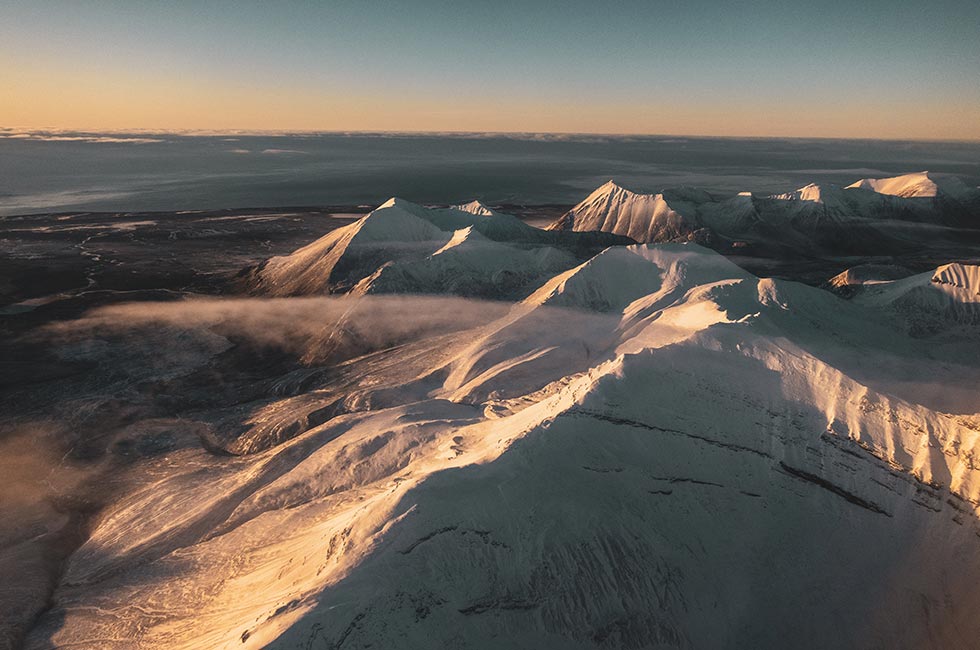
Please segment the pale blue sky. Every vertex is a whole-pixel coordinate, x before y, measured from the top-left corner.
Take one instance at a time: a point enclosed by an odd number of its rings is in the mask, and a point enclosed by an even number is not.
[[[0,23],[0,69],[11,81],[7,100],[0,100],[0,125],[36,127],[529,130],[756,135],[844,135],[980,138],[980,3],[961,0],[941,2],[579,2],[362,2],[197,3],[181,2],[7,2]]]

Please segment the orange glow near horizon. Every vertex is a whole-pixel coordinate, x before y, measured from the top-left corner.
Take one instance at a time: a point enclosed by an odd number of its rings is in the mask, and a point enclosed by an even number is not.
[[[480,3],[412,2],[163,3],[110,0],[41,0],[5,6],[0,26],[0,127],[92,131],[321,131],[540,132],[775,137],[831,137],[912,140],[980,140],[980,41],[976,37],[980,3],[953,0],[941,9],[913,2],[877,2],[842,16],[833,3],[674,3],[633,0],[615,5],[569,0],[560,11],[547,2]]]
[[[287,131],[409,131],[540,132],[699,135],[709,136],[885,138],[889,139],[980,140],[980,105],[919,100],[884,106],[856,100],[850,104],[824,105],[781,97],[763,97],[730,105],[720,95],[717,100],[641,102],[596,101],[576,102],[574,97],[499,97],[488,91],[484,97],[434,95],[398,91],[365,93],[332,92],[328,89],[283,86],[259,89],[218,80],[191,80],[95,70],[62,70],[12,65],[0,64],[6,87],[0,98],[0,126],[33,129],[112,131],[136,130]]]

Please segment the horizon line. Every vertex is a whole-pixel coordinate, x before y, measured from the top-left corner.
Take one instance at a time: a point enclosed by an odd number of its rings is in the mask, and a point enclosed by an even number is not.
[[[429,136],[454,137],[479,136],[487,137],[542,136],[572,137],[641,138],[669,138],[753,140],[810,140],[945,143],[980,144],[980,138],[880,137],[780,135],[722,135],[678,133],[561,131],[433,130],[333,129],[197,129],[169,129],[149,127],[137,127],[104,129],[80,127],[40,127],[0,126],[0,139],[29,139],[12,137],[7,134],[128,134],[202,137],[239,136],[295,136],[328,135]]]

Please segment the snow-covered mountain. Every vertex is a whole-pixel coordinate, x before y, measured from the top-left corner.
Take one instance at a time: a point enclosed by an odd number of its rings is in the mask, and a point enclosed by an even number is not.
[[[456,209],[476,215],[485,216],[494,216],[502,214],[495,211],[478,200],[474,200],[467,203],[451,206]]]
[[[456,285],[464,296],[494,294],[492,288],[498,286],[501,297],[507,297],[544,271],[557,271],[574,265],[576,256],[590,256],[607,246],[629,243],[633,240],[605,233],[553,233],[534,228],[514,216],[494,211],[477,201],[447,208],[427,208],[399,198],[392,198],[358,221],[338,229],[286,256],[275,257],[243,272],[243,283],[256,293],[278,296],[343,293],[357,286],[359,291],[380,292],[386,290],[425,293],[445,293],[449,284]],[[487,263],[496,263],[495,277],[482,274]]]
[[[569,253],[550,246],[543,246],[526,249],[491,240],[483,235],[472,225],[454,232],[450,240],[441,248],[423,259],[391,261],[363,280],[353,290],[357,293],[409,293],[450,294],[471,297],[498,298],[519,297],[523,290],[537,280],[541,280],[575,265],[577,260]]]
[[[889,250],[906,248],[923,238],[924,230],[935,226],[980,229],[980,190],[969,188],[957,178],[924,172],[885,179],[864,179],[846,187],[810,184],[792,192],[763,196],[741,193],[737,196],[716,198],[708,193],[684,188],[653,194],[637,194],[608,181],[549,227],[555,230],[596,230],[623,234],[641,242],[659,242],[693,240],[712,241],[711,233],[722,238],[715,246],[724,246],[724,242],[741,241],[802,251],[806,250],[840,254]]]
[[[971,194],[971,189],[956,176],[935,174],[926,171],[893,177],[880,179],[865,178],[849,185],[848,189],[854,188],[867,189],[882,194],[906,198],[932,198],[946,196],[956,199],[962,198]]]
[[[847,292],[863,285],[882,283],[900,279],[913,275],[912,271],[902,266],[894,264],[872,263],[867,263],[846,269],[828,280],[827,286],[834,290]]]
[[[639,242],[687,240],[699,227],[694,216],[685,216],[675,210],[668,202],[664,194],[638,194],[621,187],[610,179],[548,228],[553,230],[594,231],[609,232],[625,236]]]
[[[887,311],[906,326],[911,333],[918,336],[952,332],[958,337],[973,337],[980,334],[980,266],[954,263],[944,265],[932,271],[892,281],[881,281],[863,284],[852,300],[856,302]],[[972,332],[963,332],[962,327],[974,328]]]
[[[327,367],[306,367],[264,380],[270,392],[186,417],[224,452],[189,446],[147,460],[95,521],[84,543],[70,557],[52,601],[28,636],[27,648],[466,648],[973,647],[980,633],[980,393],[980,363],[974,338],[912,339],[896,319],[896,308],[928,311],[936,305],[919,294],[932,290],[963,306],[979,301],[977,268],[952,264],[930,274],[870,287],[850,302],[818,288],[754,276],[722,256],[693,243],[617,246],[580,260],[557,248],[515,240],[480,210],[430,210],[394,199],[355,224],[252,271],[258,289],[277,295],[358,288],[343,299],[347,336],[377,331],[387,291],[459,292],[459,287],[489,286],[505,273],[528,272],[523,298],[463,320],[483,304],[456,298],[451,310],[461,325],[436,329]],[[668,206],[669,196],[641,197],[609,185],[571,219],[588,218],[620,233],[668,233],[695,223]],[[210,342],[179,362],[206,374],[231,344],[209,323],[179,339]],[[771,198],[769,202],[825,202],[830,194],[808,190],[798,198]],[[106,346],[73,344],[62,353],[108,354]],[[276,318],[288,320],[291,301],[276,302]]]
[[[332,232],[289,255],[274,258],[243,273],[242,283],[255,293],[280,296],[343,293],[357,286],[359,291],[441,293],[451,290],[465,296],[514,298],[545,274],[566,270],[611,245],[639,242],[697,241],[723,251],[745,246],[750,254],[876,255],[915,250],[925,238],[934,241],[980,238],[980,192],[968,190],[958,179],[921,173],[886,179],[862,180],[846,188],[811,184],[789,193],[760,197],[747,193],[720,198],[699,189],[681,188],[654,194],[636,194],[609,180],[546,230],[536,229],[515,217],[492,210],[478,201],[446,208],[427,208],[395,197],[355,223]],[[436,256],[451,240],[467,249],[475,247],[512,262],[492,279],[470,265],[479,255],[460,256],[459,251]],[[542,248],[535,255],[526,255],[532,248]]]
[[[288,295],[326,293],[337,288],[348,288],[391,259],[421,259],[439,249],[449,241],[450,235],[428,220],[420,216],[421,208],[409,202],[393,198],[355,223],[336,230],[287,256],[272,258],[256,269],[251,270],[251,281],[265,293],[272,295]]]

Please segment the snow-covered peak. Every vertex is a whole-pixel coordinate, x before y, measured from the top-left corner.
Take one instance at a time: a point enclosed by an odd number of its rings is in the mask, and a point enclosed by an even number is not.
[[[495,216],[497,213],[493,210],[478,200],[474,200],[464,204],[455,205],[451,207],[461,211],[480,216]]]
[[[622,203],[639,200],[650,200],[658,197],[663,198],[662,194],[645,194],[634,192],[618,184],[614,180],[610,180],[597,188],[584,199],[579,205],[588,204],[604,201],[616,203]]]
[[[547,230],[601,231],[628,237],[639,243],[696,241],[706,243],[723,239],[810,250],[816,245],[835,253],[883,254],[886,250],[899,249],[907,235],[905,222],[927,223],[956,228],[976,228],[976,211],[980,204],[980,188],[969,188],[956,176],[922,172],[886,179],[864,179],[845,188],[834,184],[810,183],[791,192],[753,195],[750,191],[722,197],[700,189],[685,187],[669,188],[657,193],[646,194],[634,192],[611,180],[598,187],[577,205],[549,226]],[[939,200],[923,200],[922,197],[943,197]]]
[[[425,258],[394,259],[360,282],[352,291],[355,295],[374,294],[447,294],[494,299],[522,297],[540,282],[573,266],[577,262],[571,254],[546,246],[529,249],[490,239],[472,225],[454,231],[446,244]]]
[[[854,301],[863,305],[886,310],[912,334],[919,337],[946,336],[959,331],[966,327],[974,331],[966,335],[971,339],[975,338],[976,327],[980,327],[980,266],[954,263],[941,266],[931,272],[922,273],[891,282],[884,282],[864,287],[854,296]]]
[[[256,271],[254,286],[272,295],[288,295],[326,293],[351,286],[370,274],[383,264],[396,258],[413,258],[424,257],[439,249],[449,238],[449,234],[424,218],[426,209],[404,199],[392,198],[358,221],[333,231],[288,255],[274,257]]]
[[[638,254],[634,247],[611,247],[584,263],[551,279],[525,300],[526,304],[582,308],[598,311],[607,311],[621,309],[634,300],[657,290],[661,284],[660,270],[653,262]]]
[[[911,271],[901,266],[893,264],[866,263],[845,270],[830,279],[828,283],[832,288],[839,289],[858,286],[879,284],[894,281],[911,275]]]
[[[375,211],[391,208],[397,208],[413,214],[419,215],[425,212],[426,208],[418,204],[399,197],[395,197],[393,196],[376,208]]]
[[[669,205],[663,193],[653,194],[642,194],[629,191],[611,180],[598,188],[549,228],[554,230],[601,231],[627,236],[638,242],[659,242],[685,238],[698,227],[695,217],[686,217]]]
[[[952,263],[938,267],[933,274],[931,279],[933,283],[956,287],[970,293],[980,296],[980,266],[976,265],[966,265],[958,263]]]
[[[619,185],[612,179],[610,179],[595,190],[594,191],[591,196],[613,193],[618,191],[629,192],[628,190]]]
[[[750,278],[752,275],[727,258],[706,247],[691,242],[654,245],[639,245],[628,247],[630,251],[653,263],[667,274],[675,274],[680,276],[678,282],[685,286],[729,280]]]
[[[425,210],[424,218],[444,231],[453,232],[471,226],[489,239],[500,241],[510,241],[528,239],[536,229],[512,215],[494,211],[478,201],[473,201],[467,204],[451,206],[447,208],[433,208]]]
[[[467,227],[455,231],[449,241],[440,249],[433,254],[434,256],[446,253],[448,250],[458,249],[466,244],[480,243],[485,244],[490,241],[472,226]]]
[[[798,190],[797,192],[799,196],[800,200],[818,202],[823,202],[823,189],[818,185],[811,183]]]
[[[836,203],[840,201],[840,188],[836,186],[822,186],[814,183],[810,183],[805,186],[800,188],[793,192],[775,195],[771,198],[782,200],[801,201],[824,204],[831,203]]]
[[[954,176],[940,175],[925,171],[892,177],[879,179],[866,178],[849,185],[848,188],[859,188],[871,190],[878,193],[908,198],[931,197],[936,197],[944,194],[952,197],[957,198],[969,193],[970,189],[958,178]]]
[[[399,198],[393,197],[354,224],[357,228],[356,236],[362,240],[367,239],[383,241],[418,241],[443,239],[444,235],[439,228],[426,219],[426,209],[419,205]]]

